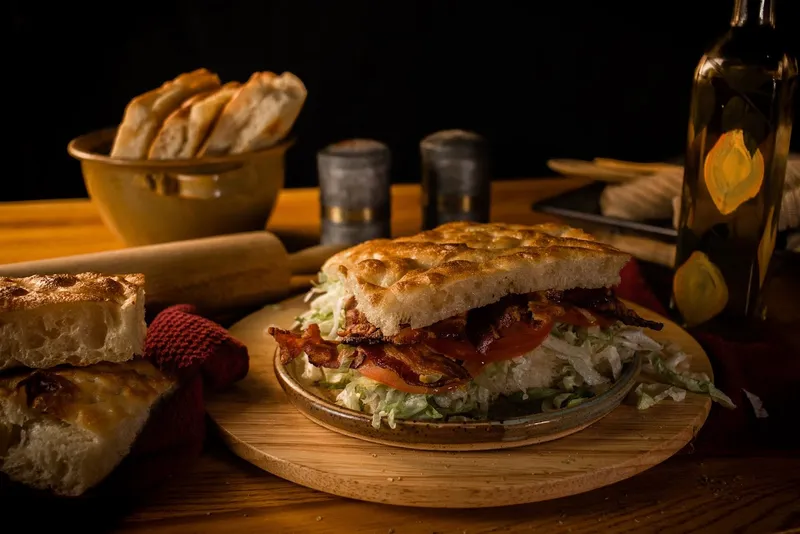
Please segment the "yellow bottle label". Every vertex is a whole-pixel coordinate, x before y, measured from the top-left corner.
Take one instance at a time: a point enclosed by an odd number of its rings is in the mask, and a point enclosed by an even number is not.
[[[714,203],[721,214],[726,215],[732,213],[742,204],[758,194],[764,179],[764,159],[758,147],[752,156],[748,150],[744,138],[744,132],[740,129],[724,132],[706,156],[704,167],[704,177],[707,188]]]
[[[728,303],[728,289],[723,276],[718,267],[712,263],[706,254],[697,250],[676,270],[673,281],[673,295],[677,306],[684,319],[689,326],[699,325],[718,315]]]

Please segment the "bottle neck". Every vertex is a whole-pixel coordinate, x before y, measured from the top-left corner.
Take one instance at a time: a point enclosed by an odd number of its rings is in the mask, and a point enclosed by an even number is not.
[[[735,0],[734,13],[731,22],[731,26],[737,27],[752,26],[769,26],[774,27],[775,23],[774,6],[773,0]]]

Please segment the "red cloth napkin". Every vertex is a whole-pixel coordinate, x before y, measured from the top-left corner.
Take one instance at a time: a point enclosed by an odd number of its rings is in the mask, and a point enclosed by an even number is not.
[[[688,330],[705,350],[712,364],[716,385],[732,399],[738,408],[730,410],[714,404],[709,419],[693,445],[696,450],[712,451],[716,454],[735,454],[745,448],[762,447],[771,449],[798,447],[795,429],[800,401],[800,356],[771,338],[744,343],[733,342],[700,330]],[[668,312],[647,285],[636,260],[631,260],[621,272],[622,281],[616,290],[618,296],[641,305],[668,317]],[[755,413],[743,390],[747,390],[760,398],[768,414],[768,418],[756,418]]]
[[[177,377],[179,388],[155,410],[136,442],[131,452],[109,478],[97,490],[103,493],[137,493],[160,482],[183,469],[202,452],[205,433],[204,391],[216,391],[227,387],[246,376],[249,368],[249,355],[246,347],[228,334],[226,330],[216,323],[198,315],[194,306],[179,305],[165,309],[157,315],[148,327],[144,356],[169,375]]]

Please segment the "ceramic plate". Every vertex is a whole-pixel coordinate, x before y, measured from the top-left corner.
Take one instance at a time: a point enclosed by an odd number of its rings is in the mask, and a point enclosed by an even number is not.
[[[391,428],[384,422],[376,429],[372,424],[372,416],[336,405],[334,401],[335,393],[298,379],[295,369],[300,366],[281,364],[277,350],[274,356],[274,366],[277,379],[292,404],[307,417],[321,426],[343,434],[373,442],[407,448],[429,450],[487,450],[514,447],[554,440],[581,430],[601,419],[615,409],[628,394],[635,384],[641,365],[641,357],[637,354],[634,359],[626,364],[619,379],[606,391],[576,406],[555,411],[526,414],[517,413],[500,420],[472,422],[448,422],[395,420],[396,428]]]

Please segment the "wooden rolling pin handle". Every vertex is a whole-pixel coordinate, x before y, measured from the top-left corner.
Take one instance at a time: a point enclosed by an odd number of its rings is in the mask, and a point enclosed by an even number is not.
[[[203,312],[213,313],[236,308],[261,305],[287,296],[291,290],[290,280],[294,268],[295,272],[309,275],[317,272],[324,260],[337,250],[323,246],[313,247],[290,256],[278,238],[267,231],[258,231],[121,249],[117,250],[10,264],[0,266],[0,276],[20,277],[38,274],[75,273],[91,271],[111,274],[142,273],[146,276],[147,312],[157,311],[171,304],[182,303],[194,304]]]

